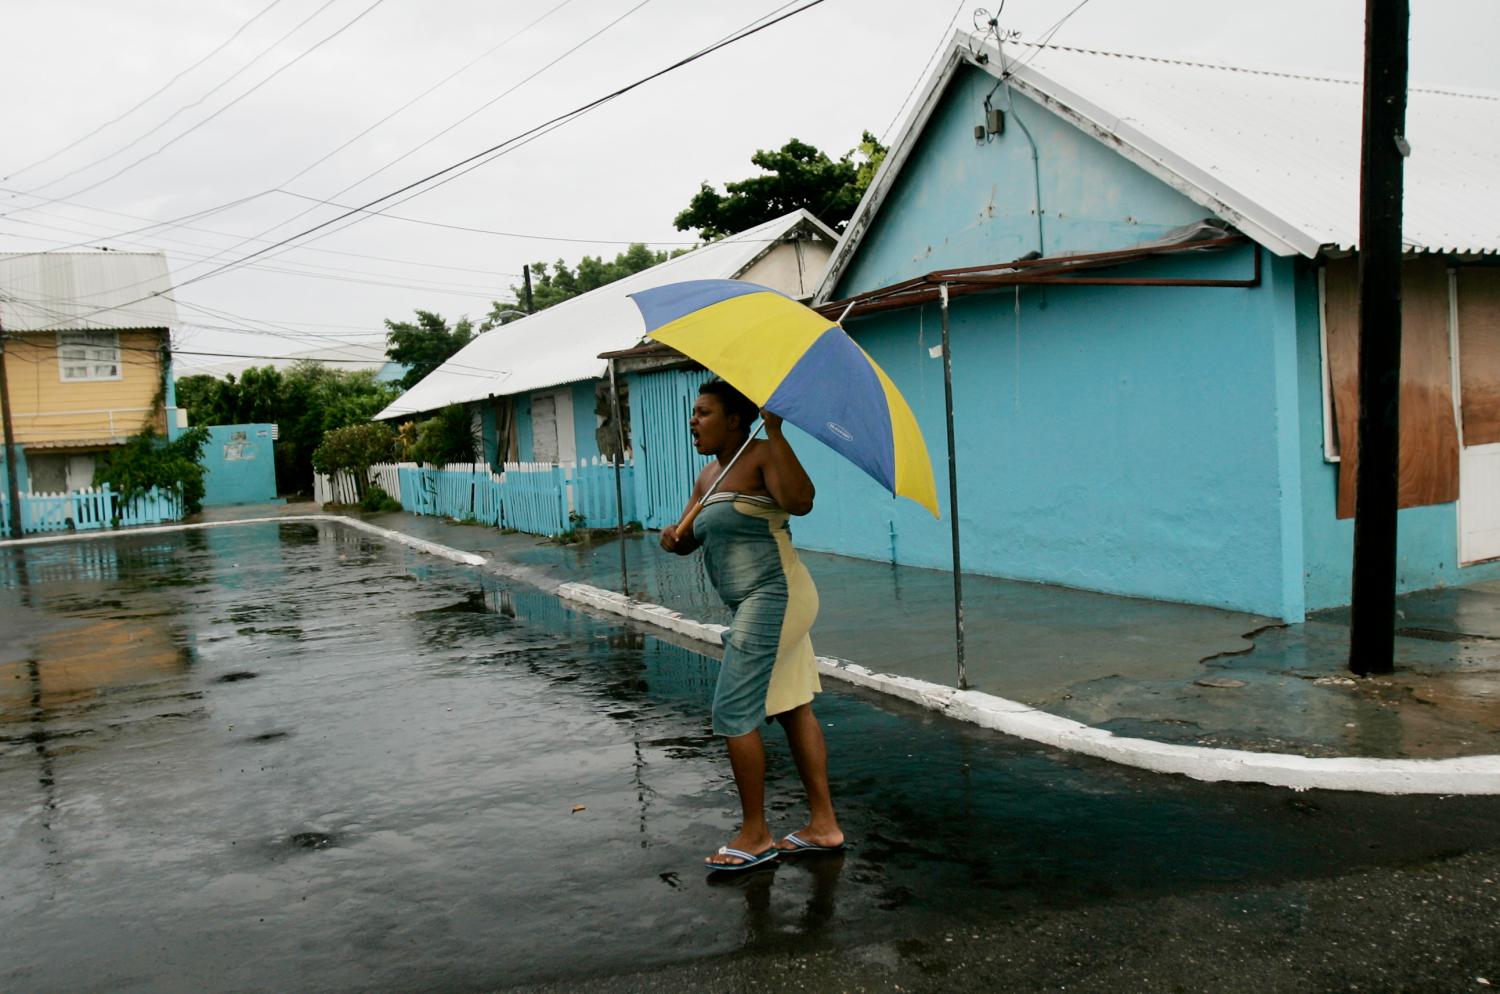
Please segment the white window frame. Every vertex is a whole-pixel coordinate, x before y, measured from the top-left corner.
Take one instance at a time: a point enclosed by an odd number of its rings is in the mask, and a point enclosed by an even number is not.
[[[59,377],[62,383],[116,381],[124,379],[118,332],[113,330],[60,330],[56,333]],[[69,368],[85,367],[86,371],[83,375],[69,375]],[[101,375],[98,371],[103,366],[111,367],[114,373]],[[67,350],[74,350],[71,356]]]

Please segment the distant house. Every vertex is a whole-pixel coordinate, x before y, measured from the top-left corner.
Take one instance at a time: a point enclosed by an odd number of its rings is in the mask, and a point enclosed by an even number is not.
[[[645,333],[639,313],[627,295],[647,288],[690,279],[741,278],[766,285],[798,298],[809,299],[825,269],[838,235],[807,211],[801,210],[695,249],[653,267],[482,334],[377,415],[377,419],[403,419],[454,404],[471,405],[484,446],[483,460],[497,467],[505,461],[568,463],[604,456],[618,449],[607,389],[607,364],[599,354],[636,347]],[[681,364],[669,356],[634,366],[635,371],[623,385],[630,408],[624,415],[628,448],[635,449],[637,492],[646,508],[659,503],[644,488],[667,472],[674,480],[696,456],[688,447],[685,406],[705,374],[663,373],[648,381],[649,370]]]
[[[832,318],[855,304],[845,326],[884,367],[913,406],[935,459],[946,508],[939,284],[950,292],[964,568],[982,573],[1253,612],[1291,620],[1349,600],[1356,385],[1354,363],[1361,89],[1358,81],[1246,70],[1061,48],[1007,45],[1003,52],[960,33],[940,60],[836,250],[816,300]],[[1405,227],[1410,253],[1405,277],[1399,585],[1407,590],[1500,577],[1500,163],[1500,98],[1413,87],[1408,110]],[[945,569],[950,563],[948,524],[886,494],[810,440],[798,447],[818,484],[817,508],[795,526],[801,546]]]
[[[160,253],[99,252],[0,253],[0,327],[5,337],[5,363],[21,479],[19,489],[51,493],[92,486],[96,456],[149,426],[164,434],[177,424],[169,337],[177,319],[166,257]]]

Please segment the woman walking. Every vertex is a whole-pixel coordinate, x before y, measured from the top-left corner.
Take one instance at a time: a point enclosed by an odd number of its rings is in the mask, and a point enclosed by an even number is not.
[[[782,433],[780,416],[762,411],[767,439],[753,442],[736,462],[758,413],[755,405],[723,380],[711,380],[701,387],[689,424],[698,453],[716,457],[698,476],[688,507],[705,502],[686,535],[675,524],[662,531],[661,546],[682,556],[703,548],[706,572],[722,600],[734,613],[713,702],[713,732],[725,738],[742,808],[741,831],[704,862],[711,871],[741,871],[790,853],[832,851],[843,847],[844,837],[836,819],[828,786],[826,745],[811,703],[820,686],[809,634],[818,606],[816,589],[793,547],[787,517],[811,511],[815,488]],[[808,798],[809,823],[777,842],[771,833],[764,812],[765,751],[759,725],[774,718],[782,725]]]

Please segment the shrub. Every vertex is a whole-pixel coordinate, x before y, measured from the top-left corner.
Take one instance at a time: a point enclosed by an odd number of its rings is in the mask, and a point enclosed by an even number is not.
[[[371,483],[364,493],[359,506],[365,512],[378,512],[401,511],[403,506],[388,494],[378,483]]]
[[[369,422],[335,429],[324,433],[321,443],[312,455],[313,466],[319,472],[329,474],[347,470],[355,479],[361,499],[367,491],[369,468],[374,464],[394,460],[396,448],[396,434],[387,424]]]
[[[150,427],[129,439],[124,446],[106,453],[94,476],[95,486],[106,484],[120,497],[120,507],[156,488],[161,491],[180,491],[185,514],[200,512],[205,491],[204,480],[205,471],[201,463],[202,451],[210,436],[207,427],[190,428],[170,442]]]

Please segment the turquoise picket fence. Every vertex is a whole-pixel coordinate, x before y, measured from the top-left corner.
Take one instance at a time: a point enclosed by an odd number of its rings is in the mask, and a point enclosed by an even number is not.
[[[181,520],[183,513],[180,495],[172,491],[160,491],[156,488],[122,505],[121,497],[106,484],[101,487],[61,493],[20,493],[21,525],[24,534],[66,531],[90,531],[119,526],[149,525]],[[8,496],[0,492],[0,536],[10,537],[10,510]]]
[[[504,472],[502,526],[531,534],[554,536],[571,530],[568,514],[567,471],[563,466],[546,463],[506,463]]]
[[[481,522],[532,534],[555,536],[580,528],[614,528],[619,524],[614,465],[597,457],[572,467],[545,463],[506,463],[502,474],[496,475],[482,464],[435,467],[401,466],[372,468],[372,473],[394,469],[398,493],[393,494],[410,513]],[[626,524],[637,520],[633,467],[627,462],[620,470]],[[333,494],[337,489],[337,481],[328,482],[323,488]]]
[[[691,492],[697,475],[710,459],[697,453],[692,442],[688,421],[700,385],[713,376],[705,370],[665,370],[633,375],[629,378],[631,403],[632,435],[637,463],[633,491],[639,520],[647,529],[659,529],[678,520]]]
[[[633,465],[628,462],[620,467],[620,495],[621,500],[617,501],[615,465],[601,457],[581,462],[570,470],[574,513],[584,528],[616,528],[620,522],[619,517],[620,504],[623,503],[624,521],[628,523],[639,520],[637,515]]]

